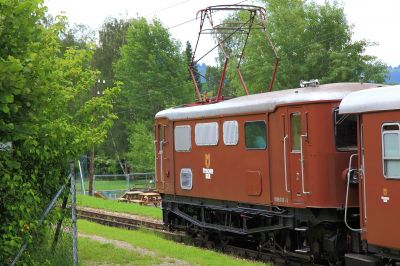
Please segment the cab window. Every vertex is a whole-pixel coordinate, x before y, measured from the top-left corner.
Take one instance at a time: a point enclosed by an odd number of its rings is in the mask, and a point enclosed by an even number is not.
[[[335,142],[337,150],[342,151],[352,151],[357,150],[357,119],[356,115],[352,114],[346,114],[342,115],[338,114],[338,109],[335,109],[334,114],[334,118]]]
[[[219,135],[218,132],[218,123],[216,122],[210,122],[208,123],[197,123],[195,126],[195,142],[197,146],[214,146],[218,144]]]
[[[246,148],[251,149],[264,149],[267,147],[266,136],[266,125],[265,121],[253,121],[249,122],[245,122],[245,142]]]
[[[191,151],[191,129],[190,125],[184,125],[180,126],[176,126],[174,130],[174,135],[175,151],[180,152],[186,152]]]

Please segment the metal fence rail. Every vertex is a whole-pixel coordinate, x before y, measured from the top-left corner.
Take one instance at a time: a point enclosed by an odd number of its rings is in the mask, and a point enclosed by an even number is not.
[[[155,183],[154,172],[138,172],[140,173],[116,174],[95,174],[93,182],[93,191],[115,191],[116,194],[124,192],[129,190],[133,188],[143,188],[150,189],[155,188]],[[77,191],[82,194],[86,194],[88,192],[89,184],[89,178],[82,175],[76,181]]]
[[[71,203],[72,226],[73,244],[73,265],[76,266],[78,265],[77,235],[76,216],[76,202],[75,177],[74,164],[75,163],[71,162],[70,168],[70,172],[67,183],[68,182],[70,183]],[[61,194],[66,188],[68,184],[63,184],[54,196],[42,214],[39,220],[39,226],[43,225],[45,219],[53,208]],[[10,265],[13,266],[18,262],[21,256],[28,246],[28,242],[25,240],[16,256]],[[61,227],[61,223],[58,223],[56,232],[60,229],[58,228]],[[58,237],[56,233],[55,237],[54,242]],[[63,204],[63,206],[67,204]]]

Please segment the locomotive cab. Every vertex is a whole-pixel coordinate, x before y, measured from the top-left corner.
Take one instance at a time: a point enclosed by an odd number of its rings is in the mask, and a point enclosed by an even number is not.
[[[193,235],[207,234],[224,242],[239,236],[265,249],[283,248],[301,257],[337,260],[346,248],[346,239],[350,238],[343,225],[343,210],[345,206],[349,209],[349,223],[358,226],[358,187],[353,185],[346,191],[347,179],[343,172],[348,166],[349,157],[357,153],[356,120],[354,115],[341,115],[337,110],[341,99],[350,92],[372,88],[374,84],[339,83],[244,96],[212,104],[167,109],[156,114],[155,154],[156,160],[156,183],[163,199],[163,219],[171,228],[184,229]],[[357,180],[353,170],[352,181]]]

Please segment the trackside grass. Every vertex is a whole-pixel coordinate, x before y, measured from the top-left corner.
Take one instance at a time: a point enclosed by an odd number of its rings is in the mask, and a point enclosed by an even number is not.
[[[106,238],[127,242],[134,246],[146,249],[155,252],[160,257],[167,257],[186,261],[193,265],[219,265],[241,266],[252,265],[266,265],[260,262],[254,262],[237,258],[205,249],[189,246],[164,239],[154,233],[142,231],[133,231],[110,227],[105,226],[83,220],[78,220],[78,228],[79,232],[92,235],[97,235]],[[108,252],[109,256],[113,256],[113,253]]]
[[[150,217],[158,219],[162,219],[162,213],[161,209],[153,206],[143,206],[136,204],[127,203],[119,202],[115,200],[106,200],[84,195],[77,195],[77,206],[87,207],[106,210],[109,211],[124,213],[128,213],[143,216]]]
[[[79,262],[79,265],[142,265],[155,265],[160,264],[161,260],[155,257],[149,256],[144,255],[134,251],[116,247],[114,244],[108,243],[101,243],[97,241],[84,238],[80,237],[78,240]]]

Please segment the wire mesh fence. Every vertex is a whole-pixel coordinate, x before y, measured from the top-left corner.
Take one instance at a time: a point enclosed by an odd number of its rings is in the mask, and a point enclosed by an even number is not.
[[[99,192],[104,196],[108,198],[115,199],[125,192],[129,190],[138,189],[144,189],[146,190],[155,188],[154,177],[154,172],[146,172],[144,173],[115,174],[100,174],[94,175],[93,190]],[[89,180],[88,176],[84,176],[76,179],[76,189],[78,193],[83,194],[88,194],[89,186]]]

